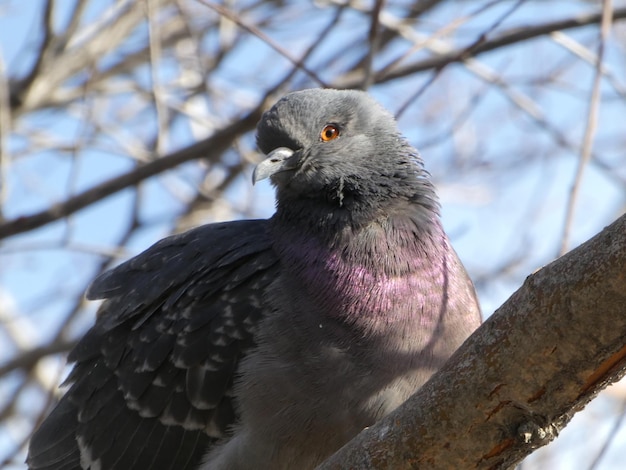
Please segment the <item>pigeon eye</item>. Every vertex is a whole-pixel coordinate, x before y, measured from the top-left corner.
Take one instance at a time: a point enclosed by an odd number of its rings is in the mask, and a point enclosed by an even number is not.
[[[320,137],[322,141],[327,142],[335,139],[339,137],[340,131],[339,133],[339,128],[335,125],[331,124],[327,124],[322,130],[320,134]]]

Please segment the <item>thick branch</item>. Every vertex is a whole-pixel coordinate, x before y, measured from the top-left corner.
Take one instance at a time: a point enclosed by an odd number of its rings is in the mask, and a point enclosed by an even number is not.
[[[506,469],[518,462],[535,449],[551,441],[574,415],[604,387],[624,375],[626,363],[626,214],[591,240],[528,277],[524,285],[467,340],[444,367],[421,389],[396,411],[374,426],[365,430],[319,468],[399,469],[422,468]]]

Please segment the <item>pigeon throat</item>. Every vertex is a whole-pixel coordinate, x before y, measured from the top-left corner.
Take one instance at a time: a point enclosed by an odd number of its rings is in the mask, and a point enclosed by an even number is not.
[[[305,237],[312,237],[320,239],[322,243],[331,246],[338,246],[339,249],[351,243],[355,237],[367,238],[371,235],[380,238],[381,251],[386,252],[388,239],[397,240],[404,238],[408,241],[416,237],[427,236],[439,226],[439,203],[429,182],[424,181],[424,185],[415,187],[403,193],[381,191],[365,195],[361,192],[357,197],[348,192],[327,192],[306,197],[299,196],[294,198],[278,197],[277,211],[271,221],[281,232],[285,230],[294,232],[296,238]],[[387,233],[375,235],[376,227],[383,227]],[[371,240],[372,245],[376,244],[376,240]],[[371,243],[367,239],[363,243]]]

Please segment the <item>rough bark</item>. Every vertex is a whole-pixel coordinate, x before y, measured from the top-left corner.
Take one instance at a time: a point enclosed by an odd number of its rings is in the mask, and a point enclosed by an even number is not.
[[[592,239],[528,277],[523,286],[472,335],[437,374],[401,407],[376,425],[365,430],[318,468],[327,470],[343,468],[374,469],[509,469],[534,450],[553,440],[576,412],[581,410],[603,388],[623,376],[626,370],[626,214]]]

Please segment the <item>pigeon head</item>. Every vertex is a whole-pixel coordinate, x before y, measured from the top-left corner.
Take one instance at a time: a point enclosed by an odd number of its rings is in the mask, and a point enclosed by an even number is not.
[[[278,203],[287,200],[321,201],[325,204],[352,209],[376,205],[382,201],[397,198],[413,199],[421,195],[435,207],[436,199],[417,151],[409,145],[399,132],[394,117],[365,92],[352,90],[311,89],[288,94],[264,114],[257,128],[257,145],[268,157],[255,168],[253,182],[268,178],[276,186]]]

